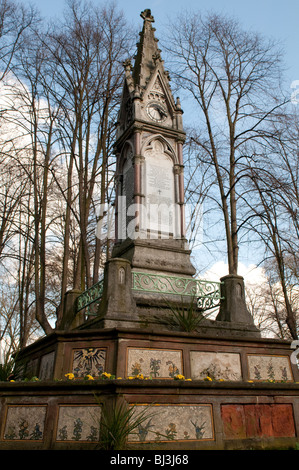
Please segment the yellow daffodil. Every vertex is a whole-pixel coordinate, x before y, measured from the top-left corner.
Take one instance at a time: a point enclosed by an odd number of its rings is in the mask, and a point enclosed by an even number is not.
[[[69,380],[73,380],[75,376],[74,375],[73,373],[69,373],[65,374],[65,377]]]
[[[102,373],[102,378],[106,379],[110,379],[112,374],[105,372]]]
[[[173,377],[175,378],[173,379],[178,380],[185,380],[185,377],[183,375],[179,374]]]

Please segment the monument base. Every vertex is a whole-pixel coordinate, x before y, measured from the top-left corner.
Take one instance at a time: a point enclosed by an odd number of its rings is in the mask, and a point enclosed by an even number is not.
[[[112,257],[123,258],[129,260],[133,271],[139,269],[152,272],[166,273],[187,276],[193,276],[196,271],[190,260],[190,255],[191,251],[187,248],[187,241],[184,239],[141,239],[137,238],[136,240],[129,239],[120,243],[115,245],[112,253]]]
[[[144,413],[145,419],[128,437],[127,444],[131,449],[168,450],[272,449],[294,448],[298,442],[299,428],[299,379],[297,365],[293,364],[290,343],[286,341],[256,338],[227,337],[200,333],[168,332],[123,328],[58,331],[23,349],[18,356],[15,382],[0,384],[0,449],[48,449],[57,450],[100,449],[100,423],[105,409],[123,404],[134,407],[135,413]]]

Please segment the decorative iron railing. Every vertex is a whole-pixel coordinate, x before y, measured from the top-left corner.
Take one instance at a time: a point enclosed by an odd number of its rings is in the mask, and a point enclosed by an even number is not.
[[[135,291],[150,293],[156,293],[168,295],[173,295],[186,296],[197,299],[197,306],[203,310],[206,310],[217,307],[222,299],[221,294],[221,282],[210,281],[190,278],[140,272],[134,272],[132,274],[132,289]]]
[[[77,312],[81,311],[82,309],[86,309],[85,314],[88,315],[93,314],[95,313],[91,310],[90,306],[100,300],[102,296],[103,292],[103,278],[91,287],[78,296],[77,301]]]
[[[148,273],[134,271],[132,274],[132,290],[138,292],[168,295],[186,296],[197,300],[197,306],[203,310],[206,310],[217,307],[222,299],[221,294],[221,282],[219,282],[182,277]],[[85,309],[85,315],[96,315],[95,304],[99,302],[103,293],[103,278],[100,281],[84,292],[77,297],[77,312]]]

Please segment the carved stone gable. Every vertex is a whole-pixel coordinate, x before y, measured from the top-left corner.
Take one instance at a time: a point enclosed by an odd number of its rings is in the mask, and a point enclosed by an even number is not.
[[[153,86],[153,90],[157,91],[162,94],[163,94],[163,90],[160,79],[158,76],[155,81]]]

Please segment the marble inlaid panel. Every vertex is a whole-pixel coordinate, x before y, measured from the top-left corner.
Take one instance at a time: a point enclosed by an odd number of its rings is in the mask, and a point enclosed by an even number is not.
[[[134,434],[129,435],[129,442],[137,441],[141,442],[150,441],[160,442],[165,441],[188,440],[210,440],[214,439],[213,423],[212,414],[212,409],[211,405],[166,405],[136,405],[135,417],[141,414],[148,413],[148,417],[138,426]]]
[[[74,406],[71,405],[59,406],[59,413],[57,426],[56,439],[58,441],[78,441],[97,442],[99,439],[99,435],[101,412],[101,406],[78,405]]]
[[[39,378],[41,380],[48,380],[52,379],[54,370],[55,353],[54,351],[52,352],[47,354],[43,356],[42,356],[40,365]]]
[[[129,347],[127,358],[127,376],[135,376],[141,373],[144,377],[159,378],[172,378],[178,374],[182,374],[182,351],[178,350],[171,350],[138,348],[134,349]]]
[[[293,377],[288,356],[262,355],[247,355],[248,361],[249,379],[254,381],[265,380],[290,381],[293,381]]]
[[[88,374],[94,377],[99,377],[105,370],[106,349],[98,348],[84,348],[80,349],[77,349],[73,351],[72,371],[76,378],[87,376]]]
[[[161,232],[167,234],[171,234],[175,233],[175,191],[174,180],[173,163],[172,159],[168,153],[164,143],[157,139],[152,141],[145,151],[145,191],[146,213],[146,228],[154,233]]]
[[[20,405],[12,405],[7,407],[7,412],[3,440],[26,440],[39,441],[43,440],[45,416],[46,416],[46,406]]]
[[[212,378],[214,380],[222,380],[237,381],[242,380],[242,374],[241,369],[240,356],[238,353],[216,352],[212,352],[190,351],[191,373],[191,378],[201,380],[205,379],[207,376]]]

